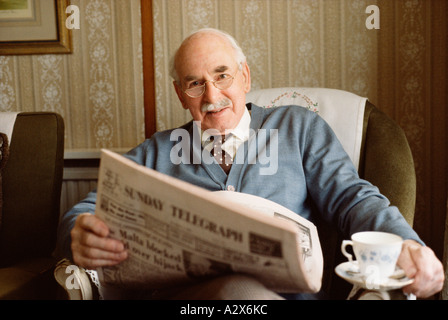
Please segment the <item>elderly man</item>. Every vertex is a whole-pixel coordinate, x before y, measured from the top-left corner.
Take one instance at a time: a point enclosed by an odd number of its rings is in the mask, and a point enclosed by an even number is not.
[[[265,109],[245,103],[245,96],[251,88],[250,70],[243,53],[232,37],[218,30],[204,28],[184,40],[174,57],[173,68],[174,87],[184,109],[188,109],[194,121],[182,126],[192,136],[195,131],[202,136],[202,150],[213,149],[210,131],[229,136],[222,147],[230,160],[221,167],[219,161],[194,163],[173,163],[169,153],[177,141],[171,141],[171,130],[158,133],[125,155],[138,163],[210,190],[233,190],[257,195],[274,201],[313,221],[317,213],[347,236],[357,231],[374,230],[396,233],[405,239],[399,262],[407,276],[415,280],[412,284],[404,288],[404,292],[414,294],[420,297],[428,297],[441,290],[444,278],[441,264],[431,249],[423,245],[418,236],[406,222],[396,208],[391,206],[375,187],[360,178],[328,125],[318,116],[300,107],[286,107]],[[59,241],[63,254],[82,267],[93,268],[118,264],[127,258],[127,254],[121,242],[108,238],[108,227],[93,215],[95,206],[95,191],[63,217],[60,228]],[[276,299],[281,297],[254,280],[242,275],[226,275],[188,287],[168,289],[164,292],[147,290],[152,298],[225,299]],[[278,160],[278,168],[270,174],[260,174],[263,164],[248,162],[248,153],[240,146],[248,140],[250,132],[258,133],[262,129],[275,129],[277,146],[281,156]],[[265,142],[267,149],[274,138],[268,135]]]

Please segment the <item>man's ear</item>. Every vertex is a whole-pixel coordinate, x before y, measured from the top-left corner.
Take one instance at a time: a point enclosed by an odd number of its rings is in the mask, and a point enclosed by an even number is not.
[[[177,95],[181,103],[183,108],[187,110],[188,108],[188,106],[186,104],[182,94],[184,94],[183,93],[179,85],[176,81],[173,81],[173,84]]]
[[[250,91],[251,87],[251,82],[250,69],[246,61],[244,63],[242,66],[242,72],[244,80],[244,85],[245,93],[247,93]]]

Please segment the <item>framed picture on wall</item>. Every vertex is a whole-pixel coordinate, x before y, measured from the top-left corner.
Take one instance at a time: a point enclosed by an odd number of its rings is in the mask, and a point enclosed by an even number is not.
[[[69,4],[69,0],[0,0],[0,55],[44,54],[66,53],[70,53],[72,49],[71,44],[71,31],[65,25],[66,15],[65,10]]]

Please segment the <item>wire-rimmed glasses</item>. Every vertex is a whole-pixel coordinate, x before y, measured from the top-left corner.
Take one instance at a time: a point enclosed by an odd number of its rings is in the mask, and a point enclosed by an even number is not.
[[[190,87],[182,91],[192,98],[197,98],[203,95],[205,91],[207,82],[211,82],[218,90],[225,90],[231,87],[234,79],[239,70],[239,68],[232,77],[230,74],[223,73],[219,74],[216,79],[212,80],[203,81],[199,81],[199,80],[191,82]]]

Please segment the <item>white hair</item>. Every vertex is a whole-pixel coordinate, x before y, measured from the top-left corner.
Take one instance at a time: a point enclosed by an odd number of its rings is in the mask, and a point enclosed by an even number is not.
[[[204,33],[214,34],[222,37],[227,40],[235,51],[235,55],[236,61],[241,70],[242,66],[246,61],[246,57],[241,48],[238,44],[234,37],[227,33],[223,31],[217,29],[211,28],[204,28],[194,32],[184,39],[184,40],[175,53],[171,59],[170,64],[170,74],[173,79],[178,83],[180,82],[175,65],[175,61],[179,50],[181,46],[194,36],[199,34]]]

